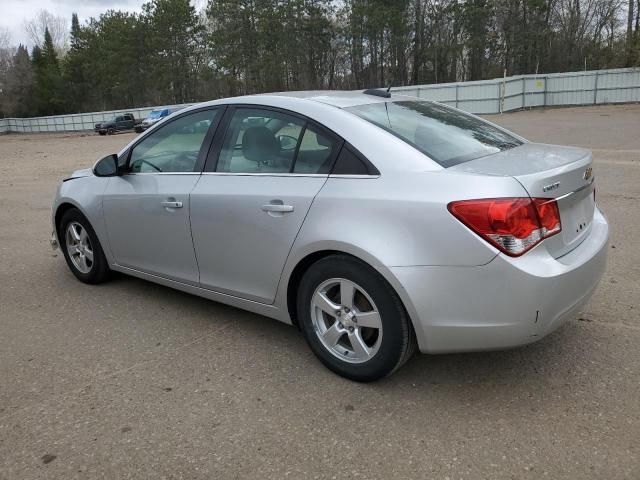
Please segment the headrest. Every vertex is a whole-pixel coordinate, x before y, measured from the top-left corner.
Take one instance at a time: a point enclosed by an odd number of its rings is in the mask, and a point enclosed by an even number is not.
[[[244,133],[242,140],[242,148],[244,157],[250,160],[258,162],[263,161],[278,153],[280,149],[279,143],[272,132],[267,128],[263,126],[256,126],[254,127],[249,127]]]

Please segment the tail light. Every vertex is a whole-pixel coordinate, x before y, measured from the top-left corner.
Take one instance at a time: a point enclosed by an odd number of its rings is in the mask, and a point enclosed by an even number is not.
[[[481,237],[509,256],[517,257],[528,251],[544,239],[561,232],[561,222],[557,203],[554,199],[534,198],[497,198],[495,199],[482,199],[451,202],[448,206],[449,211],[460,221]]]

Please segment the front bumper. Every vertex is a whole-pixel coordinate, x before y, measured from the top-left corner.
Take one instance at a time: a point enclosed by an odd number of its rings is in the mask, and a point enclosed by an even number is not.
[[[391,267],[392,271],[404,290],[403,295],[410,311],[421,351],[427,353],[439,353],[509,348],[534,342],[551,332],[577,313],[589,299],[605,270],[608,235],[608,225],[603,215],[596,209],[590,233],[578,247],[556,260],[548,253],[543,243],[522,257],[515,258],[499,255],[486,265],[474,267],[441,267],[437,266]]]

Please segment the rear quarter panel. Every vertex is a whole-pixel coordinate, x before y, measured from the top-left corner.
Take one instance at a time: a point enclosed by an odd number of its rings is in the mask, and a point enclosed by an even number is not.
[[[392,272],[392,267],[413,266],[475,266],[487,264],[497,255],[498,251],[471,231],[448,212],[447,205],[451,200],[508,196],[527,196],[523,188],[514,178],[452,173],[442,170],[417,173],[384,173],[378,177],[363,178],[330,176],[316,197],[298,235],[285,265],[279,288],[277,304],[283,307],[286,303],[286,291],[291,274],[298,263],[310,254],[328,250],[343,252],[359,258],[377,270],[394,288],[413,318],[415,311],[400,282]]]
[[[309,245],[330,243],[351,245],[370,254],[381,264],[389,267],[424,265],[473,266],[486,264],[497,254],[497,250],[474,234],[447,211],[447,203],[456,200],[510,196],[527,196],[523,187],[512,178],[454,174],[442,170],[438,171],[407,174],[384,174],[380,177],[360,178],[331,176],[315,199],[292,250],[294,257],[299,249],[307,249]]]

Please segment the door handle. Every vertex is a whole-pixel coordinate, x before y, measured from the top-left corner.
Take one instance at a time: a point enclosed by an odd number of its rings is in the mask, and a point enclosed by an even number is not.
[[[292,205],[274,204],[266,204],[262,206],[262,210],[266,212],[272,212],[283,213],[292,212],[294,211],[294,207]]]
[[[162,201],[161,204],[163,207],[168,208],[181,208],[183,207],[183,203],[179,201]]]

